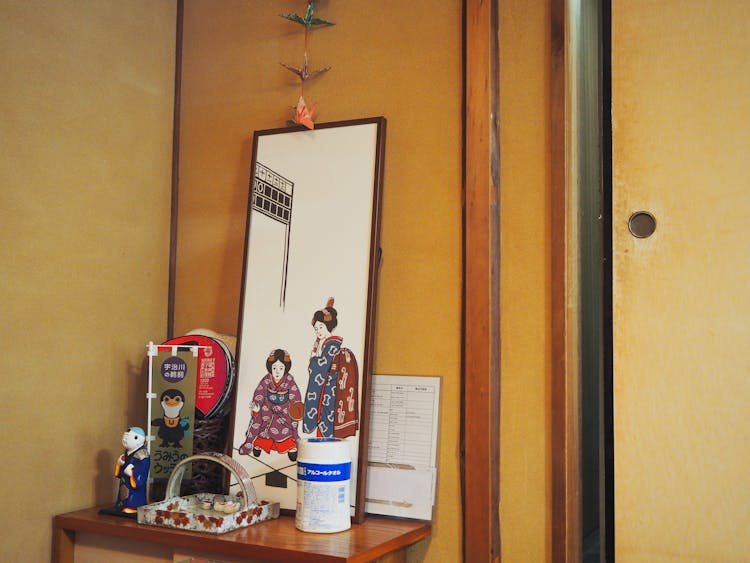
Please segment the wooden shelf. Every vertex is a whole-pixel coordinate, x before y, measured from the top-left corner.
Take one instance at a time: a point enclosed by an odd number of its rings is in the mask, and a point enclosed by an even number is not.
[[[333,534],[304,533],[296,529],[293,517],[285,516],[224,534],[219,535],[170,529],[138,524],[135,520],[99,514],[96,507],[54,516],[53,522],[53,560],[60,563],[72,562],[74,558],[75,534],[79,532],[176,547],[183,551],[192,550],[230,557],[244,557],[273,561],[288,561],[356,563],[374,561],[404,551],[406,547],[431,535],[431,523],[368,515],[363,524],[354,524],[350,530]]]

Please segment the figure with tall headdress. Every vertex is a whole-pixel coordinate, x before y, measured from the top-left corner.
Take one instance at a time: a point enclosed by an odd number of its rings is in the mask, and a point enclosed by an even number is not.
[[[315,339],[311,353],[308,367],[309,377],[305,398],[303,428],[306,433],[315,432],[317,436],[342,438],[355,435],[358,424],[358,373],[356,361],[351,350],[343,347],[343,338],[332,334],[338,324],[338,311],[333,307],[334,299],[330,298],[324,308],[315,312],[311,322],[315,335]]]

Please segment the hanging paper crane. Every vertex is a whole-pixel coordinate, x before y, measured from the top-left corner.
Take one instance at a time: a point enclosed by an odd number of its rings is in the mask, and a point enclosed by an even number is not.
[[[294,110],[293,123],[301,124],[310,129],[314,129],[314,123],[312,117],[315,107],[308,108],[304,100],[304,85],[307,80],[320,75],[330,70],[330,66],[314,70],[310,70],[308,64],[308,54],[307,50],[309,30],[316,26],[321,26],[336,25],[331,21],[314,17],[314,9],[313,0],[307,0],[307,9],[304,17],[293,13],[283,14],[279,14],[279,16],[288,20],[304,26],[304,46],[303,63],[301,67],[296,67],[283,63],[279,63],[285,68],[299,77],[301,84],[301,90],[298,102],[292,109]]]
[[[301,18],[299,15],[290,13],[288,14],[281,14],[279,16],[302,25],[308,30],[314,26],[319,25],[335,25],[334,22],[314,17],[314,11],[313,0],[307,0],[307,10],[305,16]]]
[[[315,109],[315,103],[312,108],[308,108],[302,96],[301,95],[295,108],[294,122],[304,125],[309,129],[314,129],[313,113]]]
[[[331,68],[330,66],[315,70],[310,71],[308,67],[308,61],[307,52],[304,52],[303,66],[299,68],[284,63],[280,63],[281,65],[295,74],[299,76],[300,80],[303,82],[309,78],[313,78],[327,71]]]

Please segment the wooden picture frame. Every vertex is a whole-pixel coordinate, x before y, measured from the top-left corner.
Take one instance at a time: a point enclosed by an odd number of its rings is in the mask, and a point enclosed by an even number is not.
[[[281,502],[282,512],[296,509],[296,446],[298,439],[318,436],[343,438],[349,442],[352,458],[350,489],[351,516],[355,523],[363,522],[367,465],[369,393],[372,369],[386,119],[378,117],[316,125],[314,130],[296,127],[256,131],[254,136],[237,350],[237,384],[232,425],[232,455],[248,470],[260,500]]]

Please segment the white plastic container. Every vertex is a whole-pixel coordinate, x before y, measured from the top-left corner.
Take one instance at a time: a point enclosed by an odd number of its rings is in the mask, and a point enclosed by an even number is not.
[[[346,530],[351,527],[350,510],[350,483],[351,463],[350,446],[346,441],[334,438],[310,438],[300,440],[298,444],[297,474],[298,478],[297,503],[295,524],[298,529],[305,532],[332,533]]]

